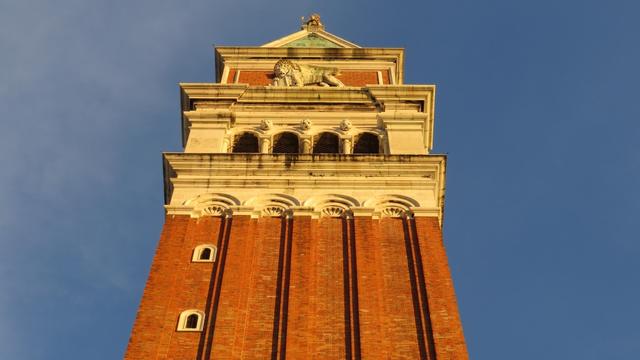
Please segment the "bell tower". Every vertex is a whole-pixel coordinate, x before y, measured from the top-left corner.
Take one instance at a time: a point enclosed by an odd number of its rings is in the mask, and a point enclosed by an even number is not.
[[[216,83],[180,83],[183,153],[163,153],[164,173],[165,222],[124,359],[460,359],[468,358],[442,235],[446,156],[430,153],[433,142],[435,85],[404,85],[403,48],[363,48],[328,32],[316,13],[303,21],[301,30],[258,47],[216,47]]]

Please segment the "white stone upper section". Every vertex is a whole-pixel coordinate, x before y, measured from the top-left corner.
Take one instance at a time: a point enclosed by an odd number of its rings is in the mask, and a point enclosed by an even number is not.
[[[331,88],[309,87],[298,88],[276,87],[253,87],[244,85],[195,84],[181,84],[183,117],[183,140],[186,153],[230,153],[237,136],[248,131],[258,137],[260,142],[267,141],[272,145],[276,135],[283,132],[295,133],[300,142],[300,153],[310,152],[302,146],[305,140],[313,143],[315,136],[324,132],[331,132],[339,136],[340,140],[349,142],[354,146],[357,137],[364,133],[378,135],[381,154],[428,154],[433,144],[434,105],[435,85],[353,87]],[[270,153],[270,146],[261,147],[259,152]],[[310,120],[311,125],[306,127],[301,126],[304,120]]]
[[[316,14],[303,23],[302,30],[258,47],[216,47],[216,83],[181,83],[182,138],[185,152],[164,154],[165,207],[168,214],[207,216],[249,215],[253,217],[298,215],[315,217],[360,216],[433,216],[442,219],[445,182],[446,156],[430,154],[433,144],[435,85],[405,85],[403,81],[404,50],[400,48],[364,48],[327,32]]]
[[[391,156],[377,155],[343,156],[334,154],[316,155],[292,154],[198,154],[168,153],[164,155],[166,209],[168,213],[194,216],[222,216],[226,214],[259,216],[280,216],[289,211],[296,215],[305,215],[315,217],[344,215],[347,211],[357,216],[394,217],[402,215],[442,217],[444,197],[445,157],[440,155],[420,156]]]

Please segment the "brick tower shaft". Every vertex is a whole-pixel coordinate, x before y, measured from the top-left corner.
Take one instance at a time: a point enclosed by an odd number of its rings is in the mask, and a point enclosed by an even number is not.
[[[318,15],[310,16],[299,31],[259,47],[220,47],[216,49],[216,83],[181,84],[181,97],[184,153],[164,153],[165,222],[124,359],[468,359],[441,230],[443,210],[446,156],[432,154],[435,85],[403,85],[403,49],[363,48],[326,31]]]

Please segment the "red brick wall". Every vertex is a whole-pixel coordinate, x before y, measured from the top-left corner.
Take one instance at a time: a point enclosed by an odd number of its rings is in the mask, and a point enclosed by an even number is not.
[[[417,217],[415,221],[421,252],[428,293],[430,313],[438,359],[468,359],[465,341],[452,280],[440,227],[437,218]]]
[[[125,358],[136,359],[195,358],[201,333],[195,332],[176,332],[178,316],[183,309],[204,309],[212,267],[212,263],[191,263],[193,248],[200,244],[211,243],[216,244],[221,218],[209,217],[194,219],[184,216],[167,216],[133,329]]]
[[[312,220],[308,217],[296,217],[293,223],[293,239],[287,333],[287,357],[294,359],[316,358],[321,359],[340,359],[345,357],[343,260],[342,219],[326,218],[318,220]]]
[[[378,83],[377,71],[341,71],[340,75],[336,76],[347,86],[356,86],[377,85]]]
[[[127,350],[125,359],[208,359],[208,354],[217,359],[246,358],[270,358],[273,352],[294,359],[308,358],[327,359],[361,358],[368,359],[434,359],[468,359],[454,292],[438,222],[436,218],[419,218],[415,220],[358,218],[352,220],[300,217],[289,220],[274,218],[251,219],[245,216],[234,216],[230,221],[213,216],[194,219],[184,216],[167,216]],[[204,332],[176,332],[179,312],[191,308],[205,311],[206,319]],[[191,263],[193,247],[210,242],[219,246],[216,263]]]
[[[419,359],[420,355],[417,341],[415,317],[412,299],[403,232],[402,219],[386,218],[378,221],[368,218],[356,218],[356,238],[358,262],[361,339],[363,357],[373,359],[394,358]]]
[[[385,70],[387,71],[382,71],[383,84],[389,84],[391,83],[390,78],[390,71],[392,70]]]
[[[273,324],[274,304],[275,299],[280,236],[281,218],[263,218],[252,220],[247,216],[235,216],[232,222],[222,284],[213,337],[213,352],[216,359],[230,359],[242,356],[250,359],[263,357],[271,352]]]
[[[231,84],[234,83],[236,71],[235,69],[230,69],[227,79],[227,83]]]

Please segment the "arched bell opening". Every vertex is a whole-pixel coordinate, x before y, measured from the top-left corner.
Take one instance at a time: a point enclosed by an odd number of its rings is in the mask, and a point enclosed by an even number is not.
[[[358,136],[353,149],[353,154],[375,154],[380,153],[380,145],[379,140],[377,135],[370,133],[363,133]]]
[[[273,149],[273,153],[286,153],[295,154],[299,153],[299,141],[298,136],[294,133],[288,132],[284,132],[275,136],[274,141]]]
[[[244,132],[246,133],[239,134],[234,137],[234,142],[232,152],[235,153],[259,153],[259,144],[257,136],[248,132]]]
[[[339,148],[340,142],[339,137],[335,134],[328,132],[323,132],[316,136],[315,142],[313,148],[313,154],[326,153],[330,153],[335,154],[339,153]]]

